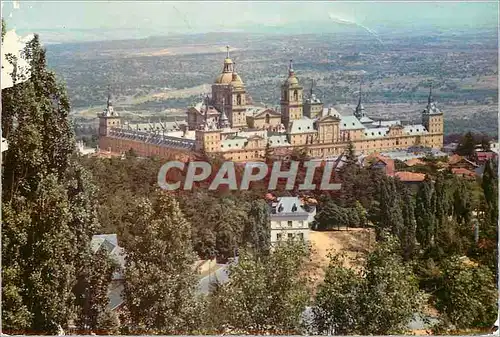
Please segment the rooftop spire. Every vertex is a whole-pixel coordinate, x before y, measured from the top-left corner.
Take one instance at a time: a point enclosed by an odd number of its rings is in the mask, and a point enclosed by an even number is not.
[[[359,97],[358,104],[359,105],[361,105],[362,93],[362,82],[360,81]]]
[[[227,52],[226,58],[229,58],[229,50],[230,48],[227,44],[226,48]]]
[[[293,61],[294,60],[290,59],[289,66],[289,73],[291,76],[294,72],[293,67]]]
[[[205,120],[205,124],[207,123],[208,119],[209,103],[209,98],[208,94],[206,94],[205,99],[205,114],[204,118]]]
[[[356,107],[354,115],[358,118],[364,117],[365,116],[363,104],[362,106],[362,82],[360,81],[359,97],[358,104]]]
[[[108,91],[107,100],[107,104],[108,110],[111,105],[112,107],[112,98],[110,85],[108,85],[107,89]]]
[[[112,97],[111,92],[110,85],[108,85],[108,89],[107,102],[106,108],[104,109],[103,116],[107,117],[112,116],[118,116],[118,114],[114,111],[112,103]]]
[[[428,99],[428,102],[429,104],[433,102],[432,91],[432,84],[431,82],[430,87]]]
[[[225,111],[225,99],[223,96],[222,103],[222,107],[219,122],[219,127],[221,128],[225,128],[229,126],[227,114],[226,116]]]

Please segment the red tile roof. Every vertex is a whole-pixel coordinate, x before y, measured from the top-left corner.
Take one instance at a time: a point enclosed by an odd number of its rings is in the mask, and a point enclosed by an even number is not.
[[[414,159],[407,160],[405,163],[406,165],[412,167],[410,166],[420,165],[424,165],[425,163],[421,160],[417,158],[412,158]]]
[[[476,155],[479,160],[485,160],[490,159],[496,157],[496,153],[492,152],[476,152]]]
[[[460,175],[464,176],[475,177],[476,174],[473,172],[464,168],[452,168],[451,170],[453,174]]]
[[[367,161],[373,160],[370,166],[373,166],[375,163],[380,162],[384,163],[385,165],[386,174],[389,176],[393,176],[395,171],[395,167],[394,160],[390,158],[383,156],[378,153],[374,153],[370,155],[364,160],[369,160]]]
[[[420,173],[410,172],[400,171],[402,172],[396,172],[394,176],[398,178],[403,182],[421,182],[425,180],[425,174]]]
[[[463,159],[463,157],[459,155],[455,154],[451,156],[450,156],[448,160],[448,163],[451,165],[458,163]]]

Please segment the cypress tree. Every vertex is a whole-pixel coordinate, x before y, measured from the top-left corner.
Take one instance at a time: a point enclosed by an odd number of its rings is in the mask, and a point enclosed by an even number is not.
[[[269,252],[270,246],[270,229],[268,221],[269,211],[267,204],[261,200],[253,200],[250,205],[250,210],[248,214],[248,220],[243,231],[243,241],[249,244],[254,251],[255,256],[265,255]]]
[[[403,220],[402,233],[401,231],[400,241],[402,249],[402,254],[405,261],[409,260],[413,256],[416,245],[416,232],[415,209],[415,205],[413,197],[408,188],[404,188],[402,192],[401,208]]]
[[[416,225],[416,229],[417,241],[419,242],[421,249],[426,250],[430,248],[434,241],[435,225],[435,219],[434,208],[432,204],[433,189],[432,182],[427,175],[424,181],[417,192],[415,205]]]
[[[56,80],[56,75],[46,69],[45,53],[37,35],[27,46],[25,52],[31,66],[31,79],[2,91],[2,133],[9,143],[9,150],[3,154],[3,175],[2,206],[4,211],[2,238],[2,262],[4,329],[15,331],[28,331],[40,334],[57,332],[58,326],[66,327],[69,321],[75,318],[78,308],[76,284],[80,275],[88,274],[90,251],[90,241],[97,228],[94,191],[88,175],[77,163],[73,130],[68,118],[70,107],[64,87]],[[104,301],[97,305],[105,307]]]

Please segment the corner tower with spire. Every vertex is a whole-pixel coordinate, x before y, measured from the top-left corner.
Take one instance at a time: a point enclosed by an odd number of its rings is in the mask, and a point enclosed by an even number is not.
[[[303,111],[304,115],[312,119],[319,117],[322,114],[324,105],[322,101],[315,95],[313,91],[315,83],[315,82],[316,81],[312,80],[310,92],[309,96],[304,102]]]
[[[98,114],[99,120],[99,136],[108,136],[112,128],[121,128],[121,118],[115,110],[112,104],[112,96],[111,91],[108,85],[108,92],[107,103],[106,107],[103,112]]]
[[[443,113],[437,106],[432,95],[432,84],[429,90],[428,102],[426,107],[422,113],[422,123],[429,133],[433,135],[431,141],[430,145],[435,146],[443,144],[444,124],[444,118]]]
[[[224,60],[222,73],[217,77],[212,87],[212,105],[220,112],[224,110],[228,118],[230,126],[234,128],[246,126],[246,90],[243,82],[235,70],[235,64],[229,54],[229,46],[226,46],[226,57]]]
[[[362,85],[360,81],[359,96],[359,98],[358,103],[355,110],[354,115],[355,116],[359,119],[360,119],[366,116],[365,113],[365,109],[362,103]]]
[[[290,60],[288,71],[288,77],[282,85],[281,88],[281,97],[280,101],[282,122],[287,129],[291,120],[301,119],[303,116],[303,87],[300,85],[293,68],[293,62],[294,61]]]

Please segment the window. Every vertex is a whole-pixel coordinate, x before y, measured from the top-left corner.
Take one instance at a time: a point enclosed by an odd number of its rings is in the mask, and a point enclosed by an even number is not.
[[[281,240],[282,239],[282,235],[283,234],[279,233],[277,235],[277,240]]]
[[[287,238],[288,236],[288,240],[292,240],[293,238],[293,234],[292,233],[288,233]]]
[[[270,123],[270,116],[268,112],[265,117],[265,123],[268,124]]]
[[[242,103],[241,94],[238,94],[237,97],[237,105],[241,105]]]
[[[292,221],[288,221],[288,223],[287,221],[288,227],[292,227],[293,226]]]
[[[301,241],[304,241],[304,234],[302,233],[298,233],[298,236]]]
[[[298,101],[298,91],[296,90],[295,89],[293,93],[294,101]]]

